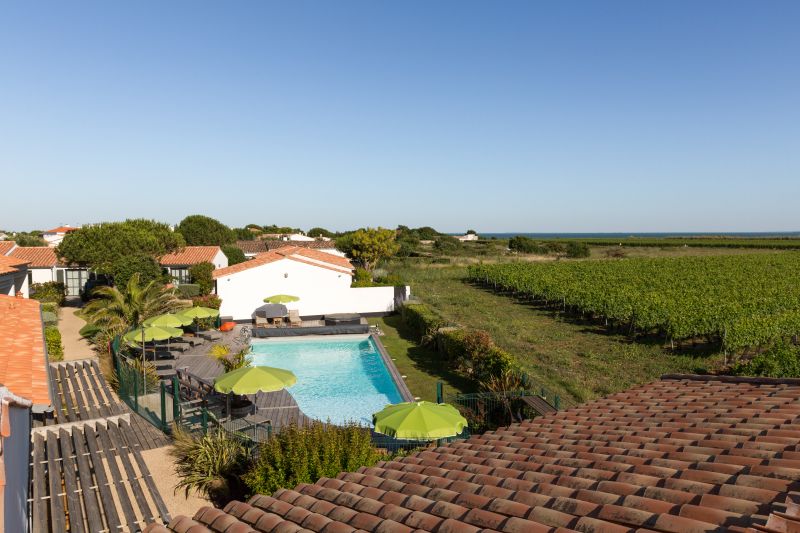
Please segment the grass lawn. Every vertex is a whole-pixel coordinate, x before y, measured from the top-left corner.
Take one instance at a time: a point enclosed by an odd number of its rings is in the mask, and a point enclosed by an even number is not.
[[[384,333],[380,340],[393,359],[396,366],[402,375],[406,376],[406,383],[413,395],[425,400],[436,401],[436,381],[443,381],[445,393],[462,392],[472,392],[476,390],[476,385],[470,381],[448,370],[445,364],[440,361],[438,353],[425,347],[419,346],[412,340],[406,327],[398,315],[394,315],[383,318],[369,318],[369,323],[378,325]]]
[[[637,384],[657,379],[661,374],[700,372],[712,365],[718,356],[673,354],[663,348],[660,341],[634,342],[622,335],[608,334],[602,327],[561,317],[551,311],[518,303],[510,297],[495,294],[465,282],[466,271],[464,267],[407,264],[394,268],[412,287],[412,294],[437,310],[449,321],[489,332],[497,344],[514,355],[525,370],[543,385],[565,393],[581,401],[618,391]],[[398,367],[405,372],[398,358]]]

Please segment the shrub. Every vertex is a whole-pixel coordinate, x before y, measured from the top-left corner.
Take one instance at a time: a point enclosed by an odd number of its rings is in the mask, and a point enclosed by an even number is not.
[[[225,373],[235,370],[248,367],[252,364],[252,359],[250,356],[250,347],[246,347],[235,354],[228,355],[230,349],[226,346],[224,347],[228,349],[228,352],[219,355],[213,354],[222,365]]]
[[[444,325],[444,320],[427,305],[420,303],[402,305],[400,312],[404,321],[412,331],[419,342],[430,342],[438,329]]]
[[[241,497],[244,492],[240,477],[245,470],[247,462],[247,451],[241,441],[221,429],[210,431],[205,435],[197,437],[185,432],[176,426],[173,432],[174,442],[168,453],[175,459],[175,469],[180,481],[175,489],[184,489],[186,497],[192,489],[207,497],[220,507],[232,499]]]
[[[102,329],[102,328],[94,324],[87,323],[79,330],[79,334],[84,338],[91,339],[95,337]]]
[[[43,313],[50,313],[55,314],[57,315],[59,308],[58,304],[54,302],[43,302],[41,305],[41,309]]]
[[[30,297],[41,302],[53,303],[58,306],[62,306],[66,298],[66,288],[63,282],[49,282],[32,284],[30,288]]]
[[[213,282],[212,273],[215,267],[211,262],[203,262],[192,266],[189,269],[189,273],[192,283],[199,285],[200,295],[203,296],[208,295],[213,288]]]
[[[371,273],[363,268],[359,267],[355,269],[355,270],[351,287],[369,287],[374,286]]]
[[[732,370],[732,374],[746,376],[760,376],[780,378],[796,378],[800,377],[800,348],[786,342],[782,342],[772,347],[768,350],[757,355],[748,362],[735,365]]]
[[[290,488],[302,483],[313,483],[322,477],[335,478],[341,471],[354,471],[360,467],[373,465],[383,457],[372,445],[369,429],[353,424],[338,426],[322,423],[317,421],[308,426],[302,427],[293,426],[285,428],[271,439],[261,445],[258,457],[251,467],[242,477],[251,493],[270,494],[280,488]]]
[[[134,273],[139,273],[140,284],[144,285],[151,281],[155,280],[161,282],[167,282],[167,277],[163,269],[153,257],[143,254],[133,254],[119,257],[113,262],[110,268],[110,272],[114,282],[117,287],[123,288],[127,287],[129,281]]]
[[[211,355],[217,358],[227,356],[230,352],[230,346],[223,344],[214,344],[209,351]]]
[[[53,326],[47,326],[44,331],[45,333],[45,340],[48,356],[50,361],[62,361],[64,354],[61,335],[57,327]]]
[[[547,253],[547,249],[532,239],[522,236],[515,236],[509,240],[509,249],[518,252],[524,253],[545,254]]]
[[[51,312],[42,312],[42,320],[46,326],[49,325],[56,325],[58,322],[58,317],[55,313]]]
[[[446,252],[455,251],[461,248],[461,242],[456,238],[451,236],[443,235],[444,236],[437,237],[434,241],[434,248],[439,251]]]
[[[193,307],[206,307],[215,309],[219,309],[222,301],[219,297],[215,295],[210,294],[208,295],[192,297]]]
[[[566,253],[567,257],[574,258],[585,258],[590,256],[590,249],[587,243],[581,242],[577,242],[573,241],[566,244]]]
[[[175,290],[178,297],[182,299],[191,299],[200,295],[200,286],[196,284],[186,283],[188,284],[182,284],[177,286]]]
[[[440,330],[437,336],[437,348],[454,365],[454,369],[471,376],[481,381],[486,381],[511,369],[513,365],[513,359],[511,355],[494,345],[490,335],[486,331],[459,328]]]
[[[245,254],[241,249],[234,245],[225,245],[220,248],[226,256],[228,260],[228,264],[229,266],[241,263],[247,260]],[[250,235],[252,240],[255,238],[249,230],[244,230],[251,234]]]

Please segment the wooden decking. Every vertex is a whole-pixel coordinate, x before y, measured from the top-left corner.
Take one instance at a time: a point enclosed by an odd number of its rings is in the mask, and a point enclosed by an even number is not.
[[[34,533],[55,532],[137,532],[150,522],[169,522],[170,516],[135,442],[134,432],[127,419],[137,416],[124,414],[110,418],[41,427],[33,430],[31,462],[32,488],[29,502]]]
[[[304,425],[312,420],[301,411],[295,399],[286,389],[280,391],[264,393],[264,392],[249,396],[256,406],[257,414],[269,420],[272,426],[276,430],[288,425]],[[223,373],[223,368],[216,360],[205,356],[180,356],[175,368],[184,370],[197,380],[212,387],[215,378]]]
[[[131,445],[146,450],[168,445],[171,441],[164,433],[131,411],[127,405],[120,401],[111,390],[103,376],[96,359],[87,359],[78,361],[50,363],[51,388],[53,400],[53,415],[45,419],[45,425],[54,425],[78,422],[82,422],[116,416],[127,413],[131,414],[129,426],[133,429]]]
[[[540,415],[542,416],[547,414],[552,413],[557,411],[557,409],[548,403],[545,399],[540,396],[525,396],[521,398],[526,404]]]

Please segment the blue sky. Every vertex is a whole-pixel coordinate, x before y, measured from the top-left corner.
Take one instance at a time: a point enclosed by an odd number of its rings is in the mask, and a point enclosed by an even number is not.
[[[431,225],[445,231],[771,231],[800,229],[800,1],[551,2],[170,2],[4,2],[0,21],[0,228],[28,229],[141,216],[172,222],[199,211],[232,225],[277,223],[307,228],[318,225],[340,230],[360,226]]]

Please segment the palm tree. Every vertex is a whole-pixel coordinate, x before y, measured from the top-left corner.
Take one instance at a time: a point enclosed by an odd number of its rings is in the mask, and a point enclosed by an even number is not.
[[[86,319],[112,335],[121,333],[132,327],[140,326],[147,319],[162,314],[179,310],[188,306],[186,302],[178,299],[172,289],[168,289],[155,281],[151,281],[144,285],[140,285],[140,274],[136,273],[131,276],[123,292],[117,287],[101,287],[94,290],[95,298],[85,306],[83,312]]]

